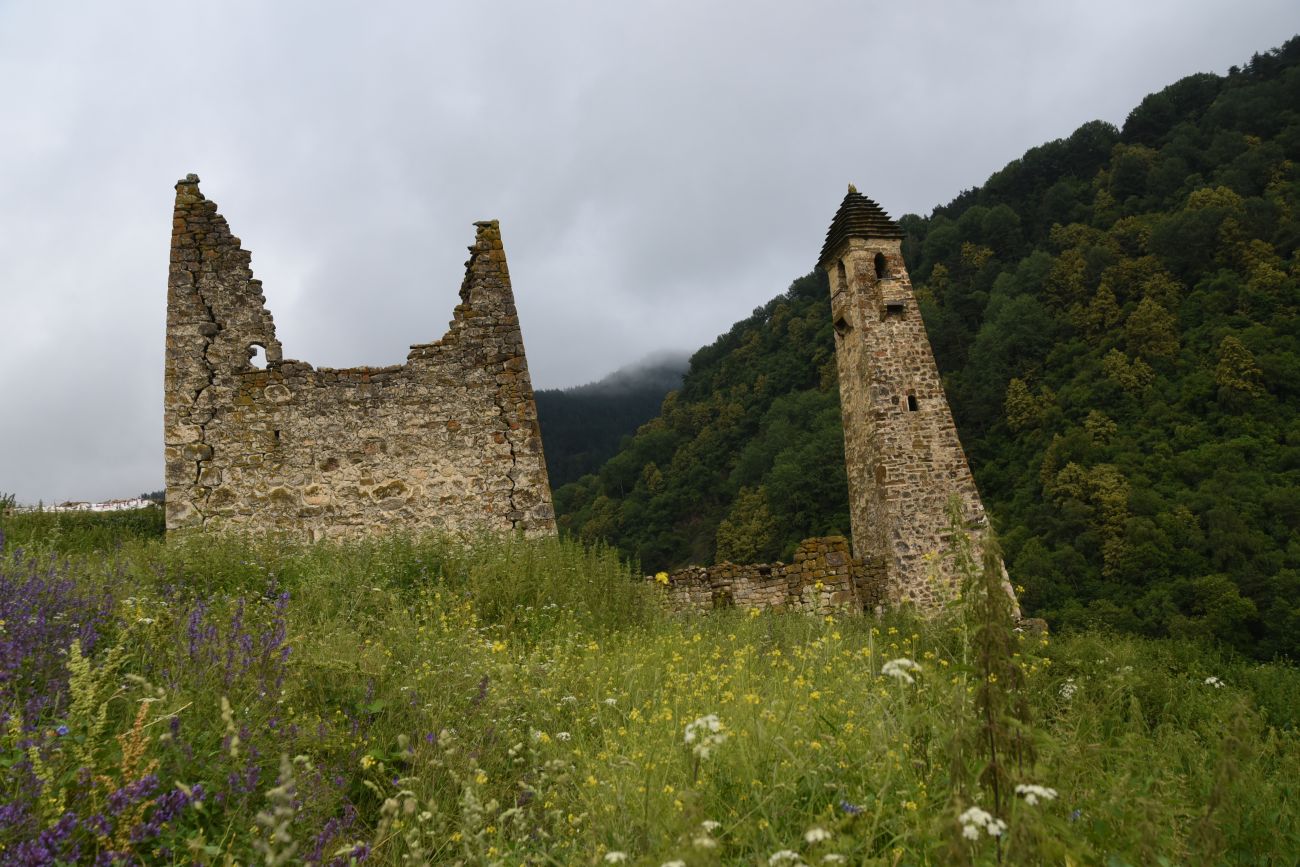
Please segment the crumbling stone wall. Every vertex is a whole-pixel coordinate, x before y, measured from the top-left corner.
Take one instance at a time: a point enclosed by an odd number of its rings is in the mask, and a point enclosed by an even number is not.
[[[902,231],[876,203],[850,188],[829,229],[819,262],[829,276],[844,429],[854,553],[860,558],[882,558],[891,603],[909,601],[931,611],[956,594],[961,578],[947,554],[953,548],[949,503],[955,498],[960,512],[959,527],[975,536],[977,550],[987,528],[987,518],[958,436],[901,251]]]
[[[285,359],[258,280],[253,277],[249,256],[192,174],[177,184],[168,288],[164,415],[167,528],[286,530],[315,539],[366,534],[393,528],[457,532],[521,530],[529,535],[554,533],[555,523],[533,393],[497,221],[479,222],[450,329],[438,342],[413,346],[404,365],[331,369]],[[250,363],[258,347],[265,350],[265,370]]]
[[[874,611],[885,603],[884,561],[854,559],[850,554],[848,541],[841,536],[806,539],[797,549],[792,563],[746,564],[720,563],[713,566],[689,566],[667,575],[666,585],[650,575],[647,580],[663,586],[670,607],[679,611],[705,611],[728,607],[771,609],[823,614],[839,610]]]

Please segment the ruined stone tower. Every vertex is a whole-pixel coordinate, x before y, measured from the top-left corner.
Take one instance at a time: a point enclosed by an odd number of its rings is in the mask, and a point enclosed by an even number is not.
[[[440,341],[411,347],[406,364],[379,368],[317,369],[302,361],[285,360],[249,256],[215,207],[199,190],[196,175],[177,183],[168,287],[164,412],[167,528],[287,530],[313,538],[352,536],[392,529],[552,533],[555,525],[532,386],[497,221],[479,222],[451,326]],[[266,353],[264,369],[252,363],[259,348]]]
[[[850,187],[828,231],[819,262],[829,277],[844,430],[854,554],[864,560],[883,558],[890,601],[909,601],[930,610],[952,595],[957,578],[946,556],[952,527],[947,508],[952,495],[959,497],[964,525],[979,538],[988,521],[961,446],[901,252],[902,231],[879,206]]]

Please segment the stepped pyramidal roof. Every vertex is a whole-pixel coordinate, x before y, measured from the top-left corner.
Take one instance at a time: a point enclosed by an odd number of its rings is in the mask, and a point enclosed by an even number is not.
[[[846,240],[853,237],[864,238],[903,238],[903,231],[876,202],[860,194],[851,184],[829,228],[818,261],[823,261]]]

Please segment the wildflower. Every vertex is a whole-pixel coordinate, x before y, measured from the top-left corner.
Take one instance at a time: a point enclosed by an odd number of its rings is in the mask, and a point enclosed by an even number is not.
[[[719,719],[715,714],[709,714],[693,721],[685,727],[684,741],[687,745],[691,745],[693,753],[699,758],[706,759],[714,749],[726,740],[727,736]]]
[[[799,854],[791,850],[779,850],[771,855],[768,860],[768,865],[776,865],[784,863],[797,864],[803,863],[802,862]]]
[[[1007,829],[1006,823],[978,807],[971,807],[959,816],[959,821],[963,827],[963,836],[971,840],[976,840],[979,836],[979,829],[983,828],[989,836],[1000,837]]]
[[[1210,685],[1216,688],[1221,688],[1225,686],[1224,682],[1216,676],[1211,675],[1206,678],[1204,682],[1206,685]]]
[[[66,736],[69,732],[69,728],[65,725],[59,725],[55,730],[59,736]]]
[[[366,753],[360,760],[360,764],[363,769],[369,769],[376,763],[376,759],[372,756]]]
[[[566,731],[556,732],[555,738],[560,741],[565,742],[569,741],[571,738],[571,734]]]
[[[921,672],[921,666],[913,660],[905,658],[899,658],[885,662],[882,666],[880,674],[891,677],[909,685],[915,683],[915,679],[909,672]]]
[[[846,855],[835,853],[828,853],[821,858],[822,863],[835,864],[845,863],[847,859]]]
[[[863,812],[863,807],[845,800],[840,802],[839,806],[842,811],[850,815],[857,815]]]
[[[820,827],[813,827],[804,833],[804,840],[811,845],[830,839],[832,835],[830,831]]]
[[[1058,794],[1056,790],[1051,788],[1041,786],[1034,784],[1021,784],[1016,786],[1015,790],[1017,794],[1022,795],[1028,805],[1033,806],[1037,804],[1038,800],[1050,801],[1055,799]]]
[[[665,862],[660,867],[686,867],[686,862],[680,859],[676,859],[671,861]]]
[[[1078,688],[1073,678],[1067,678],[1060,688],[1059,693],[1062,698],[1068,701],[1076,694]]]
[[[669,582],[669,577],[667,571],[661,571],[656,573],[655,577],[655,581],[663,585],[667,585]]]
[[[615,850],[606,853],[603,860],[608,863],[620,863],[626,861],[628,857],[627,853]]]
[[[707,833],[711,834],[721,827],[721,823],[714,820],[705,820],[700,823],[700,827]]]
[[[703,849],[709,849],[716,848],[717,842],[711,837],[704,835],[699,835],[694,838],[692,842],[695,847]]]
[[[617,700],[613,697],[608,697],[603,700],[604,704],[608,706],[614,706],[617,704]]]

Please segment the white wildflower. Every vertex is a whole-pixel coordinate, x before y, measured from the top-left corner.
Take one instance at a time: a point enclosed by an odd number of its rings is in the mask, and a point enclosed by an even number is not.
[[[718,844],[713,838],[706,835],[700,835],[693,838],[692,843],[696,848],[705,849],[710,849],[715,848]]]
[[[572,695],[567,695],[562,697],[560,701],[563,704],[572,704],[577,702],[577,698]]]
[[[804,838],[808,844],[812,845],[830,839],[832,835],[830,831],[820,827],[814,827],[805,832]]]
[[[771,855],[768,860],[768,865],[776,865],[784,863],[797,864],[801,864],[802,862],[799,854],[791,850],[779,850]]]
[[[555,738],[560,741],[566,742],[571,739],[571,734],[566,731],[556,732]]]
[[[913,660],[905,658],[900,658],[884,662],[881,669],[881,675],[892,677],[906,684],[912,684],[916,681],[910,672],[921,672],[921,666]]]
[[[691,745],[693,753],[700,759],[708,758],[712,751],[726,740],[727,735],[719,718],[714,713],[698,718],[685,727],[684,741],[687,745]]]
[[[1059,689],[1059,693],[1062,699],[1069,701],[1077,693],[1078,687],[1073,677],[1066,679]]]
[[[830,853],[823,856],[821,859],[822,863],[835,864],[847,863],[847,856],[837,853]]]
[[[686,867],[686,861],[679,859],[669,861],[664,863],[659,867]]]
[[[715,820],[705,820],[700,823],[700,827],[707,833],[711,834],[721,827],[721,823]]]
[[[1023,796],[1027,804],[1031,806],[1036,805],[1039,800],[1049,801],[1055,799],[1059,793],[1054,789],[1034,784],[1020,784],[1015,787],[1016,793]]]
[[[1006,831],[1007,827],[1004,821],[995,817],[978,807],[971,807],[959,816],[959,821],[963,827],[963,835],[969,839],[974,840],[978,838],[980,828],[984,829],[989,836],[999,837]]]
[[[603,860],[608,863],[618,863],[625,862],[628,858],[627,853],[615,850],[606,853]]]
[[[617,699],[613,697],[608,697],[603,700],[604,704],[612,707],[617,704]]]
[[[1210,685],[1216,688],[1221,688],[1225,686],[1224,682],[1216,676],[1211,675],[1206,678],[1204,682],[1206,685]]]

